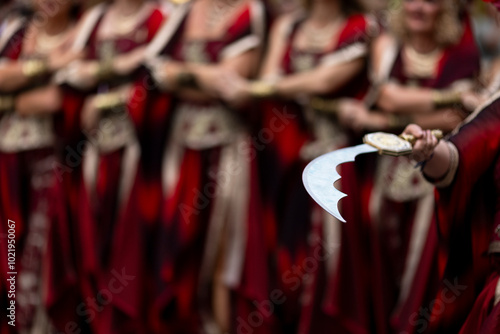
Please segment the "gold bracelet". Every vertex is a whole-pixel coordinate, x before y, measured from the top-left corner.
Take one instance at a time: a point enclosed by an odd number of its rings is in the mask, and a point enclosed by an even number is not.
[[[98,63],[97,72],[97,77],[102,80],[105,80],[111,78],[113,74],[113,63],[109,61],[102,61]]]
[[[412,122],[411,117],[409,116],[396,115],[390,114],[388,117],[388,125],[390,129],[403,129],[409,124]]]
[[[48,67],[45,61],[38,59],[33,59],[25,61],[24,61],[22,65],[22,71],[25,76],[30,78],[37,77],[47,72],[48,68]]]
[[[432,96],[433,104],[435,109],[440,109],[450,107],[456,107],[454,106],[461,107],[462,105],[461,95],[459,92],[451,91],[441,91],[435,90],[432,92]]]
[[[260,98],[264,98],[273,96],[276,92],[276,88],[274,85],[264,81],[255,81],[250,84],[250,93],[253,97]]]
[[[313,97],[310,102],[310,107],[315,110],[317,111],[329,113],[336,114],[339,112],[340,104],[339,100],[335,99],[330,99],[330,100],[317,97]]]
[[[0,112],[4,112],[13,110],[15,106],[15,100],[13,95],[3,95],[5,96],[0,96]]]
[[[125,105],[126,101],[125,100],[121,95],[121,94],[114,92],[110,92],[112,93],[107,93],[99,94],[95,97],[94,104],[94,105],[97,109],[102,111],[107,110],[113,109]]]

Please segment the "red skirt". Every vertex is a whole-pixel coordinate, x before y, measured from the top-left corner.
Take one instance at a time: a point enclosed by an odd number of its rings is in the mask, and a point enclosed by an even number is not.
[[[74,277],[71,272],[62,273],[56,277],[50,275],[48,268],[53,265],[50,255],[51,241],[54,230],[61,224],[65,225],[67,221],[64,192],[54,168],[57,164],[52,147],[48,148],[15,153],[0,153],[0,218],[2,222],[0,226],[0,234],[7,236],[8,229],[7,220],[15,221],[15,234],[16,256],[15,270],[10,270],[7,266],[6,246],[0,250],[2,267],[1,276],[2,305],[7,301],[6,294],[6,272],[17,271],[16,288],[16,314],[17,328],[28,330],[35,325],[36,314],[42,303],[42,295],[47,297],[50,285],[57,285],[59,290],[67,292],[66,299],[71,299],[74,291],[70,291],[71,281]],[[8,332],[13,327],[3,327],[7,319],[3,317],[0,321],[2,327]],[[28,281],[33,284],[20,284],[20,281]]]
[[[178,177],[172,191],[168,192],[164,206],[162,231],[159,237],[158,266],[160,270],[158,275],[162,280],[158,287],[158,297],[156,301],[156,332],[161,333],[198,333],[206,326],[214,323],[211,292],[216,271],[220,273],[219,278],[230,293],[230,333],[236,333],[250,331],[254,333],[273,333],[274,305],[269,305],[267,250],[265,246],[263,221],[260,217],[261,208],[254,148],[248,137],[241,135],[230,144],[202,150],[180,148],[182,156],[177,167]]]

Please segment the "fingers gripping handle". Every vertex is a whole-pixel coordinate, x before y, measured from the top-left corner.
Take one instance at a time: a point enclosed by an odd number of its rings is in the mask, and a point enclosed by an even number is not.
[[[401,134],[399,137],[404,140],[408,142],[413,146],[417,140],[413,135],[405,134]],[[430,132],[439,140],[441,140],[444,136],[442,131],[437,129],[435,129]]]
[[[381,132],[377,132],[375,133],[367,134],[363,139],[364,143],[378,149],[379,154],[394,156],[399,156],[410,155],[412,152],[412,148],[417,140],[413,135],[403,134],[399,136],[392,134]],[[441,130],[432,130],[432,134],[439,140],[443,138],[443,134]]]

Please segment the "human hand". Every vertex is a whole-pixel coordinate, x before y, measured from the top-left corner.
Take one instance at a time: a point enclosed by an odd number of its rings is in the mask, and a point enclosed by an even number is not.
[[[431,130],[424,130],[419,126],[415,124],[409,124],[402,133],[405,135],[409,135],[413,136],[416,140],[413,146],[413,150],[410,158],[418,162],[428,161],[433,155],[435,149],[439,142],[439,140],[433,135]]]

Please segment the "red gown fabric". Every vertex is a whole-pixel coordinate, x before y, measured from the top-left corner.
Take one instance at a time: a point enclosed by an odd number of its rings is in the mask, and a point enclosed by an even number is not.
[[[264,218],[267,226],[268,246],[274,254],[273,287],[285,292],[286,302],[276,307],[284,332],[315,333],[341,329],[342,311],[331,307],[331,302],[336,294],[328,288],[331,280],[343,271],[346,278],[351,274],[347,259],[362,258],[352,245],[366,245],[359,238],[360,234],[353,230],[328,216],[310,198],[303,186],[301,176],[305,164],[314,156],[310,152],[316,147],[320,148],[319,154],[357,142],[355,136],[342,130],[333,116],[310,110],[292,101],[264,101],[262,105],[263,114],[261,128],[273,131],[272,141],[262,141],[261,163],[262,189],[264,204]],[[345,61],[364,57],[364,53],[355,53],[367,47],[377,28],[365,15],[351,15],[345,22],[338,37],[338,42],[332,49],[322,52],[307,52],[293,47],[294,38],[304,18],[298,18],[287,27],[286,42],[281,71],[286,76],[311,68],[339,56]],[[354,165],[342,166],[342,187],[353,189],[342,203],[346,218],[352,222],[357,201],[362,198],[361,180],[354,175],[364,175],[361,164],[358,172],[354,172]],[[356,99],[363,99],[368,85],[366,70],[362,71],[338,90],[325,95],[324,98],[350,97]],[[329,225],[337,227],[333,234],[342,233],[342,249],[339,249],[338,241],[332,241],[323,231]],[[329,138],[324,138],[318,130],[318,123],[327,124],[332,127],[329,131]],[[349,292],[364,295],[363,287]],[[355,278],[363,280],[367,275],[356,273]],[[351,294],[344,305],[353,305]],[[339,258],[347,261],[336,265]],[[344,239],[349,241],[344,246]]]
[[[147,316],[149,292],[142,290],[147,279],[147,225],[150,221],[141,213],[140,206],[146,200],[138,196],[144,195],[143,184],[142,161],[139,160],[140,148],[144,133],[145,121],[149,116],[144,115],[145,111],[137,101],[144,92],[136,89],[127,107],[128,113],[123,114],[123,119],[130,119],[133,129],[127,143],[108,150],[101,150],[99,141],[105,134],[101,128],[86,135],[84,140],[73,134],[71,145],[67,146],[65,159],[75,167],[72,173],[65,174],[65,186],[69,188],[71,225],[59,226],[52,243],[54,263],[52,275],[62,274],[68,266],[74,266],[78,277],[76,281],[81,295],[80,303],[68,310],[64,301],[64,290],[52,285],[48,298],[53,314],[67,310],[69,319],[74,318],[80,329],[97,333],[148,333]],[[88,50],[87,59],[98,59],[100,50],[111,43],[115,54],[127,53],[150,42],[164,19],[161,11],[152,6],[151,12],[130,32],[115,40],[100,41],[97,36],[103,16],[104,9],[93,26],[86,27],[91,30],[85,43]],[[79,125],[80,109],[87,94],[97,92],[82,92],[68,88],[64,103],[66,119],[65,124]],[[139,70],[128,77],[99,82],[98,93],[125,83],[133,83],[144,78]],[[60,255],[68,245],[74,256],[61,266]],[[73,246],[56,242],[70,238]],[[158,194],[146,194],[154,201],[159,202]],[[115,119],[108,124],[116,127]],[[67,326],[67,320],[60,326]]]
[[[218,102],[201,103],[190,99],[176,98],[170,107],[171,127],[164,158],[164,182],[172,186],[164,186],[165,200],[162,213],[163,223],[158,238],[159,247],[157,254],[159,290],[155,305],[157,312],[153,315],[158,333],[197,333],[215,325],[211,301],[211,291],[217,263],[224,262],[221,280],[230,292],[231,314],[230,332],[272,333],[272,314],[259,308],[256,304],[265,303],[269,298],[267,280],[267,260],[263,245],[263,223],[259,216],[261,212],[255,155],[247,130],[248,125],[246,115],[235,110],[229,110]],[[182,5],[171,13],[165,31],[172,31],[171,35],[162,35],[163,30],[157,35],[163,45],[156,56],[166,56],[180,62],[216,63],[259,46],[263,42],[258,30],[263,29],[260,2],[251,1],[236,14],[222,38],[215,40],[184,40],[185,25],[190,12],[190,3]],[[204,139],[200,139],[194,128],[200,130]],[[172,179],[167,176],[172,172],[177,175]],[[240,201],[240,196],[246,196],[245,201]],[[234,174],[231,168],[238,166]]]
[[[461,333],[471,333],[498,316],[498,308],[491,308],[495,290],[492,286],[498,278],[486,256],[493,229],[499,222],[498,207],[498,149],[500,144],[498,132],[500,113],[498,95],[471,120],[463,126],[457,134],[449,139],[457,148],[459,157],[458,166],[454,179],[450,186],[440,189],[438,193],[438,231],[440,238],[440,245],[437,259],[441,276],[440,288],[435,295],[435,305],[446,305],[444,311],[435,306],[431,311],[432,320],[429,324],[429,332],[442,333],[457,333],[470,312],[469,318]],[[450,290],[454,292],[456,297],[451,304],[445,293]],[[490,279],[485,280],[490,273]],[[493,319],[488,319],[491,314]]]
[[[500,329],[500,304],[494,305],[493,301],[499,278],[499,273],[494,273],[488,279],[483,289],[477,298],[471,311],[460,331],[460,334],[477,333],[484,334],[497,333]]]
[[[16,292],[16,324],[18,330],[30,330],[35,324],[38,310],[42,310],[47,304],[39,298],[44,297],[48,285],[57,284],[59,289],[65,293],[66,300],[75,300],[75,290],[68,289],[67,277],[74,281],[74,272],[70,268],[60,277],[54,277],[48,274],[47,268],[51,266],[50,247],[52,237],[58,226],[65,226],[67,222],[65,194],[56,166],[62,166],[59,148],[63,146],[65,141],[64,135],[75,130],[65,127],[62,113],[57,113],[52,116],[48,116],[51,127],[50,133],[44,133],[43,136],[54,136],[54,140],[50,143],[27,147],[1,150],[0,155],[0,219],[4,222],[0,226],[0,233],[6,232],[7,219],[14,221],[16,226],[16,270],[7,270],[5,248],[1,248],[2,283],[6,277],[2,275],[10,271],[17,271]],[[0,52],[0,57],[15,60],[20,59],[25,35],[25,29],[29,22],[25,20],[23,25],[11,36],[10,40]],[[19,137],[16,144],[26,144],[31,132],[27,131],[24,137]],[[3,318],[0,322],[2,331],[8,333],[13,327],[5,328]],[[15,114],[8,112],[0,117],[8,118]],[[1,290],[3,303],[5,297],[3,285]],[[9,126],[2,127],[2,131],[9,131]],[[1,134],[2,138],[7,136],[6,132]],[[21,284],[29,280],[32,284]],[[68,255],[66,252],[60,259]],[[46,77],[40,84],[47,81]],[[68,241],[61,241],[62,245]]]
[[[371,242],[372,274],[373,308],[377,332],[383,333],[391,331],[398,333],[404,331],[412,333],[427,329],[426,308],[431,303],[439,275],[436,255],[438,244],[438,233],[433,208],[432,191],[413,199],[397,200],[383,194],[385,190],[377,190],[382,193],[380,203],[377,204],[378,216],[371,216],[373,230]],[[412,85],[435,89],[448,89],[456,82],[462,80],[473,80],[479,72],[479,54],[468,21],[465,22],[465,31],[459,44],[446,48],[438,64],[437,72],[432,78],[416,79],[407,77],[404,72],[402,54],[400,49],[392,67],[390,78],[402,85]],[[423,243],[418,257],[411,262],[409,260],[417,251],[411,247],[419,237]],[[407,272],[413,266],[415,271],[410,280],[406,277],[406,296],[400,297],[403,292],[401,286]],[[416,191],[426,181],[415,177],[408,185]],[[388,167],[393,169],[390,181],[396,184],[398,177],[398,164],[392,164]],[[385,180],[381,187],[390,188],[391,183]],[[428,225],[428,228],[418,227]]]

